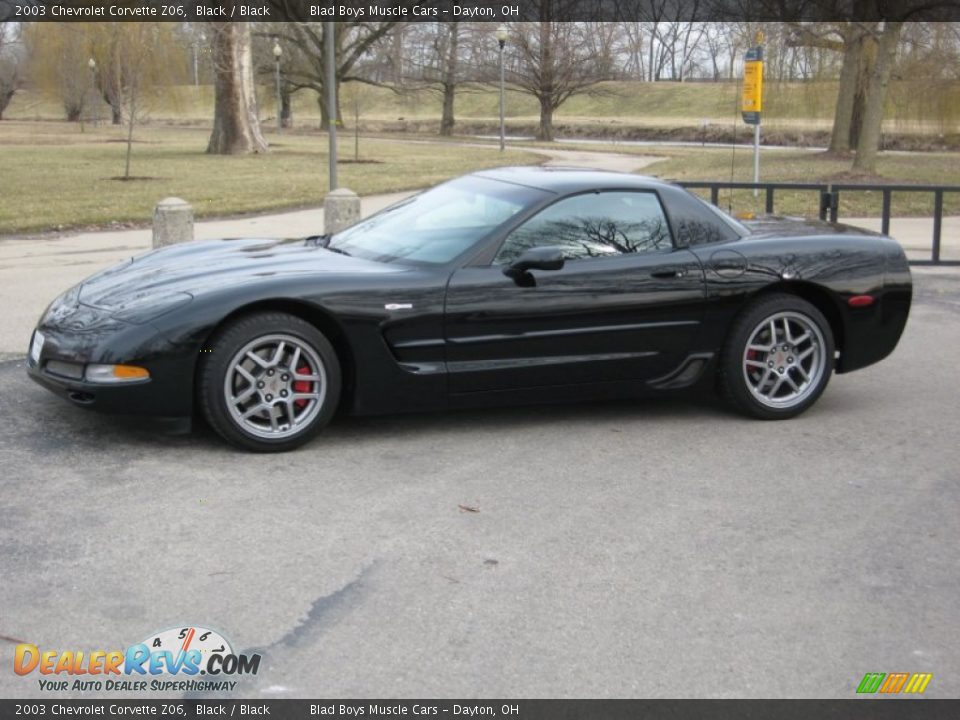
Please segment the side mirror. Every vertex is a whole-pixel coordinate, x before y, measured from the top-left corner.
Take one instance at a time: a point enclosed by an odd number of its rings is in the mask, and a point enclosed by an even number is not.
[[[553,271],[563,269],[565,260],[562,251],[559,247],[551,246],[531,248],[525,251],[513,262],[503,268],[504,274],[516,280],[526,275],[529,270],[538,270]]]

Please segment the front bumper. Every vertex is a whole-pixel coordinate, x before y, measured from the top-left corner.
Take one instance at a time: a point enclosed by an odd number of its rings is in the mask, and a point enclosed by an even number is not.
[[[44,370],[38,364],[28,361],[27,372],[30,378],[42,386],[78,406],[112,413],[133,414],[154,414],[138,412],[136,408],[152,407],[155,400],[155,389],[150,387],[151,379],[134,383],[119,385],[110,385],[86,382],[65,377]]]
[[[164,340],[152,326],[115,326],[102,333],[88,330],[80,332],[42,323],[39,329],[46,338],[39,359],[28,357],[26,370],[29,377],[43,387],[79,407],[115,414],[180,418],[191,417],[193,409],[193,372],[195,355]],[[133,364],[147,369],[151,375],[148,379],[116,384],[90,382],[85,379],[83,369],[90,363],[113,364],[118,363]],[[57,363],[70,365],[78,370],[74,378],[50,371],[51,365],[56,369]]]

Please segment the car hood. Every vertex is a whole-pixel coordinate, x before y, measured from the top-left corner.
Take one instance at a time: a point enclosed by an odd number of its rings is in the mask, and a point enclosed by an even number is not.
[[[337,274],[352,275],[390,274],[403,271],[403,267],[359,259],[334,252],[302,239],[237,239],[191,242],[155,250],[101,272],[85,280],[80,287],[79,299],[81,303],[111,311],[120,311],[163,298],[182,298],[185,302],[199,293],[237,284],[246,284],[284,277]]]

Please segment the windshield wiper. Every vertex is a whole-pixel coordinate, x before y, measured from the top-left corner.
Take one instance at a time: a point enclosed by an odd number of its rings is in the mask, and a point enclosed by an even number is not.
[[[352,256],[349,252],[343,249],[336,247],[330,245],[333,235],[328,233],[328,234],[319,235],[307,237],[305,241],[306,245],[311,245],[323,248],[329,251],[341,254],[347,256]]]

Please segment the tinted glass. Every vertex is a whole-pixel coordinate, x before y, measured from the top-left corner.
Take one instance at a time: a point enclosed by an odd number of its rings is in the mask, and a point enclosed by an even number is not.
[[[465,177],[442,185],[407,199],[335,235],[328,244],[329,248],[349,255],[382,262],[404,262],[438,264],[446,263],[468,249],[526,207],[543,200],[547,192],[477,177]]]
[[[514,261],[528,248],[543,246],[555,246],[562,249],[565,257],[570,260],[603,257],[663,250],[672,248],[668,224],[657,196],[649,192],[604,192],[579,195],[559,201],[536,215],[509,235],[495,258],[495,264],[507,264]]]

